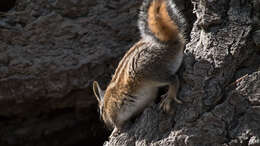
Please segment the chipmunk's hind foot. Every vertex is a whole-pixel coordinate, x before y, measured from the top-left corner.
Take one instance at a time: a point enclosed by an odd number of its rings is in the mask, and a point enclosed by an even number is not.
[[[174,84],[170,84],[169,87],[168,92],[165,94],[161,96],[163,98],[160,104],[160,108],[165,112],[168,113],[172,113],[172,107],[173,101],[178,102],[176,103],[182,104],[183,102],[179,99],[177,97],[180,84],[178,76],[175,76],[175,82]]]
[[[174,114],[174,109],[173,111],[172,106],[173,102],[172,104],[172,99],[171,99],[167,97],[163,97],[166,95],[161,96],[165,99],[162,99],[161,103],[160,101],[160,109],[164,112],[170,114]]]

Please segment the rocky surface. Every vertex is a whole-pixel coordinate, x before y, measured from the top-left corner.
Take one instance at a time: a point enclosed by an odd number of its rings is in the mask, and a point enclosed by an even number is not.
[[[99,80],[104,85],[108,82],[113,71],[118,61],[125,51],[139,38],[139,34],[137,30],[136,23],[140,1],[130,1],[99,0],[95,1],[89,0],[31,0],[27,1],[21,0],[13,1],[3,0],[0,6],[0,114],[0,145],[38,145],[84,145],[88,144],[95,145],[102,144],[104,140],[108,137],[108,133],[105,129],[103,124],[99,119],[97,111],[97,102],[91,90],[91,85],[93,80]]]
[[[112,137],[109,142],[106,142],[105,145],[149,145],[159,146],[160,145],[195,146],[199,145],[201,146],[208,145],[221,146],[219,145],[228,146],[258,146],[260,143],[260,124],[259,126],[260,118],[260,70],[250,75],[245,76],[224,89],[226,94],[225,94],[220,102],[211,108],[206,110],[202,113],[198,114],[198,105],[191,106],[192,103],[186,103],[183,105],[177,105],[176,116],[170,116],[161,112],[158,105],[154,105],[151,107],[146,109],[140,117],[132,124],[130,128],[125,131],[117,137]],[[201,105],[201,111],[204,106]]]
[[[52,146],[87,145],[102,145],[109,135],[99,117],[97,110],[97,103],[91,90],[91,84],[93,80],[98,80],[104,89],[107,84],[117,64],[124,52],[139,39],[139,33],[136,26],[139,7],[142,1],[134,0],[95,0],[8,0],[0,1],[0,145]],[[181,105],[175,104],[175,115],[166,115],[160,111],[157,104],[146,109],[122,134],[107,141],[106,145],[194,145],[259,145],[260,129],[260,109],[259,84],[260,52],[256,45],[258,41],[257,37],[252,38],[251,34],[256,34],[253,20],[259,20],[258,1],[214,0],[209,1],[193,0],[182,3],[181,9],[185,12],[191,25],[190,41],[186,46],[184,63],[180,71],[180,75],[182,82],[182,88],[179,96],[185,103]],[[193,25],[192,9],[197,17]],[[194,6],[194,11],[192,7],[191,1]]]

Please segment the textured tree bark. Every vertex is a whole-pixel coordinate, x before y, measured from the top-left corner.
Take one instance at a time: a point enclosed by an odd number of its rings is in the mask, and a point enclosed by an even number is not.
[[[97,103],[91,90],[91,84],[94,79],[102,83],[103,89],[107,84],[116,66],[122,55],[140,38],[136,25],[139,7],[142,1],[138,0],[50,0],[17,0],[13,8],[7,12],[5,8],[0,7],[4,12],[0,12],[0,145],[52,146],[75,145],[97,145],[101,143],[109,136],[100,121],[97,111]],[[104,144],[109,145],[214,145],[248,145],[255,146],[260,144],[260,59],[259,34],[260,3],[256,0],[249,1],[239,0],[196,0],[188,1],[177,0],[181,8],[185,13],[191,26],[190,41],[186,46],[184,63],[180,70],[181,84],[181,91],[178,97],[184,101],[183,105],[176,104],[174,108],[176,114],[170,116],[161,112],[157,104],[148,108],[127,128],[118,137],[113,137]],[[195,23],[192,11],[196,14]]]
[[[196,16],[196,20],[190,33],[191,39],[187,45],[185,52],[186,56],[180,74],[182,78],[182,89],[178,97],[186,103],[180,105],[176,103],[174,116],[166,115],[161,112],[156,104],[151,107],[146,109],[143,113],[133,124],[117,137],[112,137],[105,145],[165,145],[185,146],[222,145],[243,146],[248,145],[253,146],[260,145],[260,52],[256,42],[258,33],[251,33],[259,28],[253,24],[260,24],[257,22],[259,15],[259,1],[228,0],[192,0]],[[254,36],[255,41],[251,41]]]

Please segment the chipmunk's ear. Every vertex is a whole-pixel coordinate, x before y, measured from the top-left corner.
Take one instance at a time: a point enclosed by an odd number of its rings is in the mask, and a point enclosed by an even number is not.
[[[98,101],[98,102],[102,102],[103,100],[104,92],[100,87],[97,81],[94,81],[93,84],[93,90],[94,94],[96,97]]]

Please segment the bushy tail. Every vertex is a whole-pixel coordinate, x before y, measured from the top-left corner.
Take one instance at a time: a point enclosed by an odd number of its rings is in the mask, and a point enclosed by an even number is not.
[[[177,8],[173,1],[169,0],[144,0],[141,10],[139,18],[139,28],[141,32],[142,38],[147,39],[155,39],[156,41],[168,43],[166,42],[172,42],[181,41],[185,44],[185,33],[187,26],[185,19],[181,13]]]

